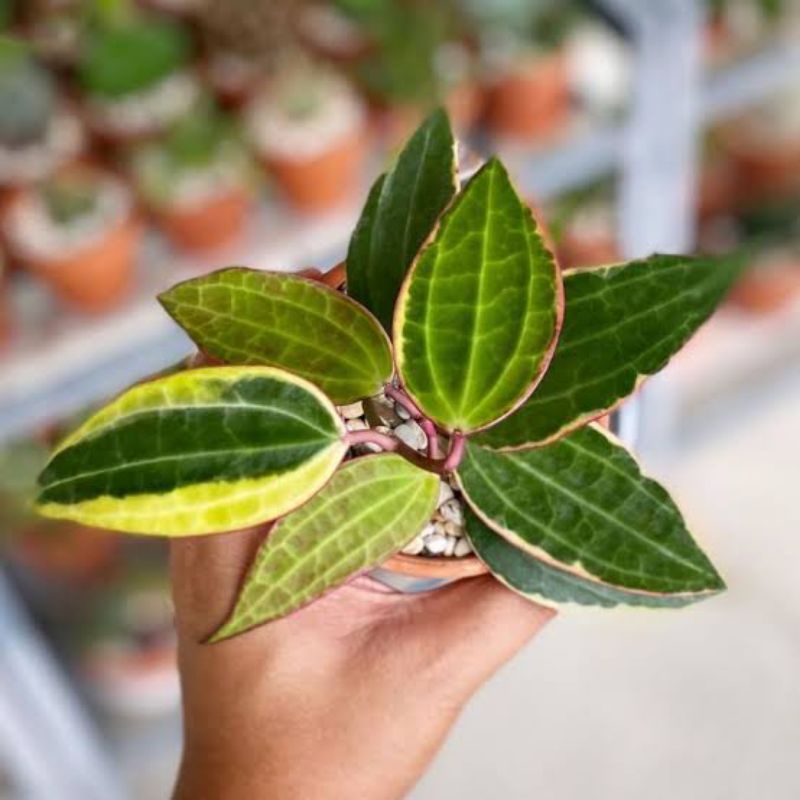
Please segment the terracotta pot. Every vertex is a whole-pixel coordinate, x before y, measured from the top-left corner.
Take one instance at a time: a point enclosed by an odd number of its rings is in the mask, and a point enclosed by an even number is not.
[[[173,207],[158,213],[159,220],[167,236],[176,247],[193,252],[203,252],[219,248],[236,239],[242,232],[252,205],[251,195],[242,187],[210,199],[200,204],[187,207]]]
[[[563,237],[558,249],[558,263],[564,269],[573,267],[596,266],[615,263],[620,261],[620,254],[615,237],[610,234],[606,235],[599,234],[585,235],[567,232]]]
[[[746,205],[760,198],[789,196],[800,190],[800,142],[779,142],[772,143],[762,138],[751,137],[745,132],[728,132],[727,147],[732,164],[736,193],[741,203]]]
[[[701,221],[720,215],[730,210],[736,205],[737,187],[737,182],[734,170],[728,158],[713,158],[703,165],[700,175],[697,204],[697,212]]]
[[[66,303],[80,310],[91,313],[104,311],[118,304],[126,298],[132,288],[136,255],[142,232],[140,222],[132,215],[99,241],[79,251],[48,260],[32,257],[19,257],[24,266],[48,284],[55,293]]]
[[[567,62],[563,53],[557,52],[548,56],[534,58],[520,64],[513,70],[495,80],[486,90],[486,123],[491,133],[497,136],[520,139],[548,138],[563,125],[568,116],[570,95],[569,91]]]
[[[318,155],[307,159],[297,159],[265,157],[266,166],[278,182],[291,205],[303,212],[320,213],[337,206],[354,196],[360,183],[362,165],[365,153],[365,136],[359,131],[331,145],[329,149]]]
[[[399,553],[382,563],[373,576],[383,581],[382,573],[387,573],[385,582],[389,585],[405,591],[420,591],[425,589],[436,588],[452,581],[487,573],[488,569],[476,556],[472,555],[460,558],[444,557],[427,557],[413,556]],[[346,275],[346,262],[341,262],[324,274],[314,269],[304,270],[303,274],[334,288],[342,288]],[[393,580],[392,575],[404,577]]]
[[[108,532],[85,528],[76,524],[35,526],[21,535],[15,544],[13,552],[14,560],[43,577],[85,586],[88,583],[101,583],[109,577],[119,555],[121,544],[120,538]]]
[[[730,292],[728,299],[731,304],[751,313],[764,314],[778,311],[793,302],[800,294],[800,263],[793,261],[785,261],[756,267],[743,274]]]

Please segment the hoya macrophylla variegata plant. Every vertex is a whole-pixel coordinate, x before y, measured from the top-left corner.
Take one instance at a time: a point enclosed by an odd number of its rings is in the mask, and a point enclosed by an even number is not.
[[[134,387],[100,410],[60,445],[41,476],[38,508],[45,515],[126,532],[174,537],[220,533],[272,522],[229,618],[211,639],[220,640],[290,612],[364,571],[379,565],[413,539],[432,518],[442,476],[454,479],[466,506],[466,533],[475,553],[497,579],[516,592],[540,602],[664,607],[685,605],[723,590],[723,581],[688,531],[680,512],[664,488],[643,473],[630,453],[597,423],[670,359],[713,311],[738,273],[732,260],[666,255],[595,268],[559,271],[535,220],[498,159],[490,159],[461,187],[454,142],[447,116],[439,110],[423,123],[392,166],[373,186],[349,245],[344,292],[302,275],[229,268],[179,284],[160,296],[163,306],[215,366],[185,369]],[[337,408],[382,393],[399,402],[428,432],[428,450],[420,453],[383,430],[348,431]],[[384,452],[351,457],[365,443]]]

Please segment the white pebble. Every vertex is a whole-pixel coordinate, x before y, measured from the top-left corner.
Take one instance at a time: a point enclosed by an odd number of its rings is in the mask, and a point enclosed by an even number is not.
[[[364,413],[363,404],[361,401],[357,401],[357,402],[339,407],[339,411],[341,415],[345,420],[349,420],[362,417]]]
[[[394,409],[397,415],[400,419],[405,421],[411,419],[411,416],[407,409],[399,403],[395,403]]]
[[[418,535],[402,549],[402,552],[409,555],[416,555],[423,551],[425,544],[421,535]]]
[[[455,497],[453,491],[449,484],[442,479],[439,486],[439,495],[437,503],[437,507],[440,507]]]
[[[448,536],[446,542],[446,548],[444,552],[444,556],[453,556],[456,544],[458,540],[456,538]]]
[[[430,554],[437,555],[444,553],[447,547],[447,537],[439,534],[433,534],[425,539],[425,548]]]
[[[446,521],[443,526],[443,529],[446,534],[450,536],[459,537],[463,536],[463,530],[461,526],[451,521]]]
[[[454,557],[463,557],[469,555],[472,551],[471,545],[468,539],[465,537],[457,540],[455,545],[454,552]]]
[[[445,520],[461,525],[464,519],[462,507],[458,500],[453,498],[440,506],[439,511]]]
[[[347,419],[345,423],[346,429],[349,431],[356,431],[367,430],[369,427],[367,423],[362,419],[357,418],[353,419]]]
[[[422,450],[427,446],[427,436],[420,426],[411,419],[394,429],[394,433],[396,437],[413,449]]]

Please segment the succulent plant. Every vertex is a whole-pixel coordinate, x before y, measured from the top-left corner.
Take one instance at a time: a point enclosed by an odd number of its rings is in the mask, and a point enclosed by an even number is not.
[[[84,217],[93,213],[97,207],[99,189],[96,181],[89,173],[77,172],[67,172],[54,176],[42,184],[39,190],[50,218],[58,224],[67,226]]]
[[[88,27],[87,40],[79,68],[79,75],[84,88],[91,94],[105,98],[113,99],[148,89],[184,66],[190,56],[190,42],[187,32],[178,22],[158,17],[144,16],[115,9],[117,4],[110,3],[114,12],[97,13],[97,17]]]
[[[55,105],[55,89],[53,80],[47,71],[33,59],[25,44],[10,37],[0,35],[0,144],[11,147],[20,146],[41,140],[45,134]]]
[[[614,265],[560,272],[527,205],[519,198],[502,163],[493,157],[460,188],[453,139],[447,115],[437,110],[414,134],[394,164],[373,186],[351,240],[346,263],[347,294],[303,276],[230,267],[180,284],[161,295],[161,303],[207,356],[224,365],[188,369],[135,386],[101,410],[61,443],[39,479],[38,509],[46,515],[122,531],[177,537],[232,531],[273,521],[229,618],[211,639],[220,640],[291,612],[348,579],[383,562],[413,538],[432,517],[442,475],[455,478],[467,508],[467,532],[474,549],[499,581],[532,600],[604,605],[682,606],[722,591],[723,580],[691,536],[677,506],[661,486],[642,472],[631,454],[594,421],[625,400],[647,376],[657,372],[711,314],[739,270],[733,260],[661,255]],[[431,432],[429,452],[414,451],[391,435],[373,430],[348,431],[336,407],[384,392],[396,399]],[[353,447],[367,442],[384,451],[350,459]],[[436,452],[440,437],[447,442],[444,456]]]
[[[240,132],[232,120],[209,100],[198,103],[192,111],[180,119],[161,141],[143,147],[134,155],[134,168],[139,189],[146,200],[156,206],[167,204],[179,188],[178,182],[183,174],[225,168],[229,174],[235,173],[243,184],[249,184],[253,175],[253,167]]]

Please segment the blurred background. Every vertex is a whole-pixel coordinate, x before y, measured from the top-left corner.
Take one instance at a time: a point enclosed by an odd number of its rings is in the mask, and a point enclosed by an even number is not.
[[[674,491],[731,586],[727,596],[678,613],[570,610],[477,697],[413,799],[471,798],[796,800],[800,795],[800,592],[798,576],[800,395],[800,2],[792,0],[155,0],[0,0],[0,740],[1,800],[146,800],[168,796],[180,750],[179,698],[163,545],[36,519],[26,510],[36,475],[59,433],[113,393],[187,355],[189,343],[153,300],[157,291],[187,277],[233,263],[285,271],[340,262],[368,187],[430,107],[445,104],[461,140],[478,154],[499,153],[552,234],[563,266],[598,264],[662,251],[743,252],[748,268],[723,308],[661,376],[651,381],[623,417],[624,435]]]

